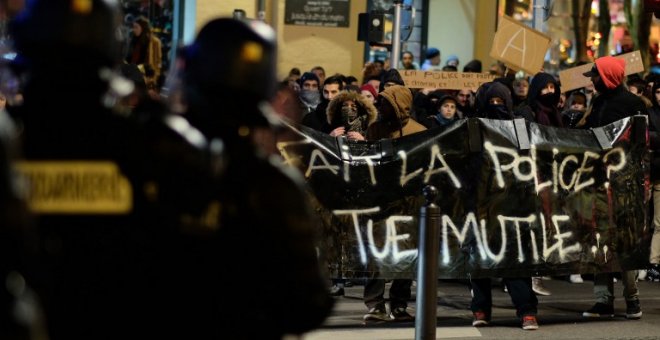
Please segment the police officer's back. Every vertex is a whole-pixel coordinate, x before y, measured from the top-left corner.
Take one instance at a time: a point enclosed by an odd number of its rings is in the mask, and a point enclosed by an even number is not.
[[[263,22],[228,19],[215,19],[204,26],[193,44],[186,49],[183,55],[185,67],[182,73],[184,96],[188,109],[185,116],[210,139],[220,137],[224,143],[226,158],[225,170],[219,187],[220,217],[218,239],[220,279],[217,284],[221,334],[228,338],[279,338],[285,333],[300,333],[317,327],[329,313],[331,303],[315,252],[315,223],[302,188],[301,176],[283,167],[280,159],[269,159],[254,146],[252,135],[256,128],[269,128],[267,100],[274,94],[275,80],[275,33]]]
[[[21,127],[22,162],[17,165],[30,182],[29,203],[37,218],[41,259],[36,275],[31,277],[43,301],[51,339],[161,337],[180,333],[181,329],[197,329],[187,322],[209,309],[198,308],[205,302],[189,299],[189,291],[198,287],[197,281],[206,278],[210,238],[209,223],[204,223],[204,216],[213,215],[215,205],[210,200],[211,158],[202,135],[181,118],[157,113],[139,123],[116,113],[111,107],[114,102],[109,90],[114,68],[121,57],[117,31],[119,19],[116,2],[96,0],[84,1],[45,0],[29,2],[26,10],[11,27],[18,54],[17,63],[25,72],[24,104],[13,112]]]

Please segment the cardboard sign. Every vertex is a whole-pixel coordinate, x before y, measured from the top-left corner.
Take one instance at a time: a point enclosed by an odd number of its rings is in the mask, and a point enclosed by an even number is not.
[[[550,38],[542,33],[524,25],[507,16],[501,16],[499,22],[497,32],[496,32],[490,54],[491,57],[521,69],[530,74],[536,74],[542,69],[545,55],[550,43]]]
[[[583,73],[588,71],[592,68],[593,63],[587,64],[565,70],[559,72],[559,76],[561,84],[561,88],[562,92],[570,91],[579,88],[587,86],[592,83],[591,82],[590,78],[584,76]],[[623,54],[615,57],[625,60],[625,74],[628,75],[643,72],[644,68],[640,52],[638,51]]]
[[[486,73],[450,72],[428,71],[406,70],[399,70],[406,87],[413,88],[425,88],[448,89],[457,90],[468,89],[475,90],[484,83],[493,81],[497,76]]]

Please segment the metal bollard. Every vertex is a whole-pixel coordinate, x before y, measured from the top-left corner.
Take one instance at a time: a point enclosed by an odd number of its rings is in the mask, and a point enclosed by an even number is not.
[[[439,191],[433,186],[427,186],[422,190],[426,200],[426,204],[420,209],[419,220],[419,234],[417,288],[415,332],[415,340],[430,339],[436,339],[437,311],[437,291],[438,271],[439,241],[441,222],[441,215],[440,208],[434,203]]]

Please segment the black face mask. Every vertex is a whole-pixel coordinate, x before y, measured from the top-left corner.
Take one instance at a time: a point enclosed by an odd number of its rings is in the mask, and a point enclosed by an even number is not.
[[[488,104],[487,107],[487,117],[485,118],[500,119],[510,119],[512,118],[507,108],[504,104]]]
[[[594,83],[594,86],[596,90],[600,93],[607,92],[608,90],[607,86],[605,84],[602,80],[603,79],[599,79],[598,81]]]
[[[548,93],[537,96],[536,100],[543,105],[549,107],[555,107],[557,103],[557,98],[554,93]]]

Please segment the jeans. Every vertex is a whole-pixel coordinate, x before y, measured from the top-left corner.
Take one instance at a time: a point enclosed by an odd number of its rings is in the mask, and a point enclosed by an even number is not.
[[[613,304],[614,299],[613,286],[613,273],[601,273],[594,275],[594,293],[596,297],[596,303]],[[638,270],[622,271],[622,280],[624,288],[623,295],[626,301],[638,300],[639,292],[637,286]]]
[[[390,298],[390,310],[401,307],[406,308],[407,306],[407,302],[411,296],[411,290],[412,280],[408,279],[394,279],[390,288],[389,294]],[[364,301],[366,306],[370,309],[379,305],[384,305],[385,299],[384,300],[385,283],[386,283],[384,279],[368,279],[365,284],[364,291]]]
[[[508,292],[516,309],[516,316],[521,317],[527,315],[536,315],[538,302],[536,295],[532,290],[531,282],[531,278],[504,278],[503,283],[507,286]],[[471,279],[471,285],[473,296],[470,309],[474,312],[481,311],[490,317],[492,310],[492,303],[491,278]]]

